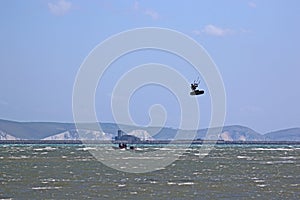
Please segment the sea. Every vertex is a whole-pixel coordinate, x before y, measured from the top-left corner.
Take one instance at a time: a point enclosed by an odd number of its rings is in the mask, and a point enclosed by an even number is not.
[[[173,199],[253,199],[300,199],[300,145],[279,145],[260,144],[240,145],[218,144],[205,156],[200,156],[202,145],[192,145],[186,148],[184,153],[173,162],[166,166],[154,171],[142,173],[130,173],[109,167],[94,157],[85,145],[79,144],[0,144],[0,199]],[[171,152],[175,149],[154,145],[139,145],[132,153],[147,151],[154,151],[161,148]],[[117,148],[111,148],[116,153],[125,153]]]

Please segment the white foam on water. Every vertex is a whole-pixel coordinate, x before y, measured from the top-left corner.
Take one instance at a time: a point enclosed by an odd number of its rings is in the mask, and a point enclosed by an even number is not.
[[[126,160],[160,160],[165,158],[163,157],[157,157],[159,156],[155,157],[142,157],[138,156],[140,157],[123,157],[119,159]]]
[[[47,190],[56,189],[60,189],[63,187],[53,187],[47,186],[49,187],[33,187],[30,189],[35,190]]]
[[[151,184],[156,184],[158,182],[156,181],[150,181]]]
[[[192,182],[186,182],[182,183],[178,183],[177,185],[180,186],[185,186],[194,185],[194,183]]]
[[[56,150],[58,148],[54,148],[52,147],[48,146],[44,148],[45,150],[49,151]]]
[[[238,156],[236,157],[240,159],[249,158],[247,156]]]
[[[252,150],[265,151],[294,151],[294,149],[288,148],[252,148]]]
[[[291,164],[295,163],[295,161],[287,160],[284,160],[280,161],[270,161],[260,162],[260,164]]]
[[[47,146],[43,148],[35,148],[32,150],[37,151],[52,151],[57,149],[58,148],[50,147],[51,146]]]
[[[259,184],[256,186],[261,187],[266,187],[268,185],[263,184]]]
[[[296,159],[298,158],[294,156],[288,156],[286,157],[278,157],[281,159],[293,159],[291,160]]]
[[[175,150],[171,148],[162,147],[164,148],[158,148],[159,150],[170,151]]]
[[[43,181],[48,182],[56,182],[60,180],[52,178],[46,178],[48,179],[43,179]]]
[[[30,158],[30,156],[25,156],[23,155],[18,157],[16,156],[7,157],[10,159],[16,159],[14,160],[25,159]]]
[[[26,158],[30,158],[30,156],[27,156],[23,155],[21,156],[19,157],[23,159]]]
[[[198,172],[194,172],[193,175],[200,175],[204,173]]]
[[[169,182],[166,184],[171,185],[185,186],[195,185],[194,184],[194,182],[178,182],[180,183],[173,182]]]
[[[208,154],[202,154],[204,153],[200,154],[202,153],[194,153],[195,156],[206,156]]]
[[[169,182],[166,184],[171,185],[176,185],[178,183],[173,182]]]
[[[89,147],[85,147],[81,148],[76,149],[78,150],[86,151],[93,150],[97,150],[97,148]]]
[[[36,151],[44,151],[46,149],[42,148],[37,148],[32,150]]]
[[[125,187],[127,185],[125,184],[119,184],[118,187]]]
[[[256,183],[264,183],[266,181],[261,179],[257,179],[253,181]]]
[[[130,192],[130,194],[138,194],[136,191],[134,192]]]

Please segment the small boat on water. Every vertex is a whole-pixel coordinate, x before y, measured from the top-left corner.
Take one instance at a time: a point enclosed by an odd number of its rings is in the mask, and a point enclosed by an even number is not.
[[[134,146],[130,146],[128,147],[126,143],[119,143],[118,147],[113,147],[114,149],[118,149],[131,150],[135,150],[135,147]]]

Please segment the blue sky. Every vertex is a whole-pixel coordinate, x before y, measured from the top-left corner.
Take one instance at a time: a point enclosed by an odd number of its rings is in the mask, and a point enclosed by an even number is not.
[[[296,0],[269,0],[262,1],[252,0],[168,1],[110,1],[32,0],[22,1],[2,0],[0,10],[0,92],[0,118],[24,121],[57,121],[72,122],[72,92],[76,74],[83,60],[96,45],[110,36],[129,29],[152,26],[174,29],[191,37],[204,47],[217,65],[224,82],[227,98],[227,106],[226,125],[237,124],[246,125],[261,133],[279,129],[300,126],[300,97],[299,88],[300,60],[299,56],[300,48],[300,2]],[[160,88],[144,88],[135,94],[137,100],[134,104],[133,118],[141,125],[146,125],[149,119],[143,115],[152,104],[162,103],[170,113],[166,126],[176,127],[179,119],[175,116],[178,110],[176,101]],[[119,60],[115,65],[128,65],[152,62],[160,62],[172,65],[188,65],[180,59],[162,52],[145,51],[130,55]],[[101,121],[113,121],[109,105],[111,86],[123,70],[107,73],[105,86],[99,85],[101,91],[97,92],[97,110]],[[201,127],[206,127],[209,121],[210,103],[209,94],[198,99],[202,107],[203,121]],[[195,77],[193,71],[184,71],[186,78],[192,81]],[[145,99],[145,93],[155,94],[159,89],[160,99],[154,95]]]

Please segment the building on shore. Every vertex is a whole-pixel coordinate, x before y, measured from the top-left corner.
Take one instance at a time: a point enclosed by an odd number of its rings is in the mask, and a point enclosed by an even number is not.
[[[115,136],[115,141],[119,141],[125,143],[123,142],[128,143],[141,143],[141,139],[135,136],[126,134],[121,130],[118,130],[118,133],[116,137]]]

